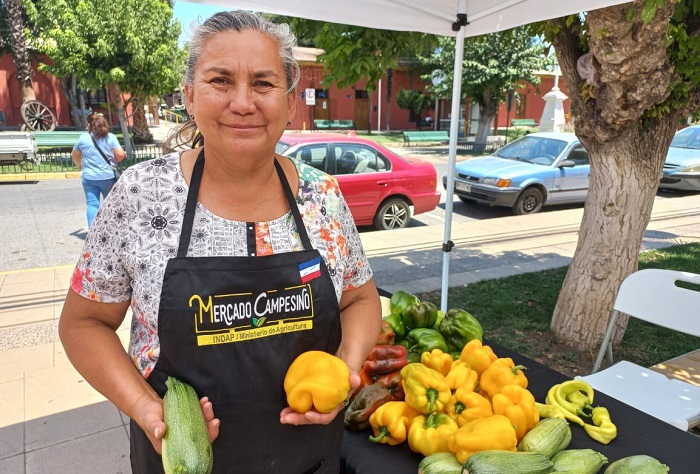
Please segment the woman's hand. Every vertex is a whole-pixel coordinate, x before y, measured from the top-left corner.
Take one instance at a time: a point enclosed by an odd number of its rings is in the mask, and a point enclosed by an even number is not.
[[[212,403],[208,399],[208,397],[202,397],[200,400],[200,405],[202,409],[207,426],[209,437],[210,445],[217,438],[219,434],[219,430],[220,420],[214,416],[213,407]]]
[[[142,404],[139,410],[141,414],[138,418],[143,420],[142,422],[136,421],[145,432],[157,453],[162,454],[162,439],[166,432],[167,428],[163,420],[163,409],[162,400],[150,399]],[[220,420],[214,417],[213,406],[206,396],[200,399],[200,403],[208,431],[210,444],[219,436],[219,430]]]
[[[332,422],[340,411],[345,407],[345,403],[340,403],[331,413],[321,413],[314,411],[309,411],[305,413],[298,413],[287,407],[283,409],[280,415],[280,420],[281,424],[300,425],[319,424],[326,425]],[[359,373],[350,367],[350,375],[349,379],[351,387],[348,396],[360,385],[361,381]]]

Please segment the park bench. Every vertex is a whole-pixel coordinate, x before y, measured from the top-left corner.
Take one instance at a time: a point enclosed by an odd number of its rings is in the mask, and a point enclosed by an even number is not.
[[[33,135],[38,147],[49,147],[62,148],[73,147],[77,142],[83,132],[84,131],[34,131],[30,133]]]
[[[404,131],[403,134],[404,146],[409,146],[414,143],[422,143],[449,142],[449,136],[447,131]]]
[[[347,129],[355,129],[355,123],[351,120],[330,120],[314,119],[314,129],[319,130]]]
[[[512,119],[511,123],[513,127],[535,127],[539,124],[533,119]]]

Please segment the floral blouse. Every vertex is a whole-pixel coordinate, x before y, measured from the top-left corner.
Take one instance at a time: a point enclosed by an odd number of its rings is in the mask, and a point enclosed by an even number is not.
[[[131,301],[132,317],[129,354],[137,367],[146,378],[158,360],[160,344],[158,338],[158,311],[164,271],[168,260],[176,256],[188,190],[180,166],[180,151],[129,167],[103,202],[87,236],[83,250],[71,279],[71,288],[81,296],[106,303]],[[356,288],[369,281],[372,273],[351,214],[335,179],[303,163],[296,163],[300,179],[296,201],[313,245],[324,258],[339,301],[344,290]],[[246,223],[227,220],[212,214],[198,202],[195,213],[192,234],[187,255],[192,257],[211,256],[247,256]],[[256,223],[256,252],[261,256],[304,249],[292,216],[290,212],[275,220]]]

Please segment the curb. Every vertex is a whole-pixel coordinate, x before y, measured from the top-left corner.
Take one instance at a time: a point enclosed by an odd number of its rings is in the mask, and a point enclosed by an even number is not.
[[[62,179],[73,179],[82,177],[80,172],[56,172],[54,173],[28,173],[6,174],[0,174],[0,182],[34,181],[38,181]]]

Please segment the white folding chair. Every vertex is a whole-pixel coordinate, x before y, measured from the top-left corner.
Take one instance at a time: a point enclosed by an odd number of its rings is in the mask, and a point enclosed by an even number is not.
[[[622,361],[613,365],[611,341],[620,313],[667,328],[700,337],[700,291],[680,287],[676,284],[679,280],[700,286],[700,275],[684,272],[656,269],[644,269],[629,275],[620,286],[600,349],[597,355],[591,375],[577,378],[587,381],[594,388],[684,430],[700,424],[700,387],[677,380],[672,380],[659,373],[627,361]],[[602,371],[598,371],[606,353],[611,366]]]

